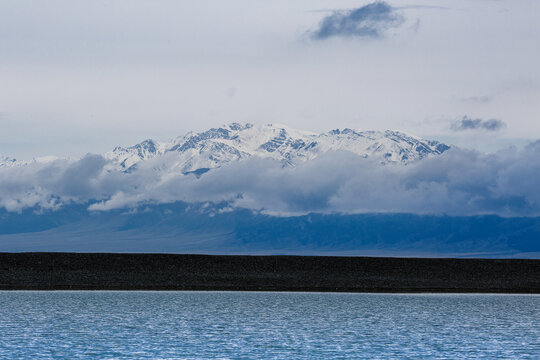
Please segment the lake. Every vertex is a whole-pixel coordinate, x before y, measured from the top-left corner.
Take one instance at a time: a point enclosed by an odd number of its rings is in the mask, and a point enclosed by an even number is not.
[[[231,292],[164,292],[80,291],[0,291],[0,359],[205,359],[210,358],[233,359],[265,358],[282,359],[305,358],[313,359],[374,358],[483,358],[488,359],[501,358],[540,359],[540,295],[390,294]]]

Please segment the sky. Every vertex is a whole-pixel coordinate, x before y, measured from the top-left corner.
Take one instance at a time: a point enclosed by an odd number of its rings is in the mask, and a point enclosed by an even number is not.
[[[468,148],[492,151],[513,145],[519,147],[540,137],[540,4],[537,0],[399,1],[375,3],[368,1],[279,0],[187,1],[146,0],[84,1],[54,1],[5,0],[0,3],[0,154],[23,159],[47,155],[75,157],[108,151],[118,145],[127,146],[148,138],[167,140],[191,130],[202,130],[229,122],[280,123],[304,130],[319,131],[348,127],[358,129],[394,129]]]

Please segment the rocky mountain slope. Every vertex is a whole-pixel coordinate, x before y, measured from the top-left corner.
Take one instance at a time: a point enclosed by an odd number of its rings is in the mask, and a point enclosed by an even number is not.
[[[281,161],[284,166],[293,166],[299,162],[310,160],[322,154],[332,151],[347,151],[363,157],[379,160],[383,163],[409,163],[431,155],[440,155],[450,147],[436,141],[425,140],[396,131],[358,131],[350,129],[334,130],[320,134],[296,130],[282,125],[258,125],[233,123],[199,133],[191,132],[167,142],[157,142],[149,139],[128,148],[118,147],[104,156],[118,169],[124,171],[133,171],[139,162],[159,157],[166,159],[167,167],[186,173],[202,173],[210,169],[219,167],[231,162],[253,157],[270,158]]]

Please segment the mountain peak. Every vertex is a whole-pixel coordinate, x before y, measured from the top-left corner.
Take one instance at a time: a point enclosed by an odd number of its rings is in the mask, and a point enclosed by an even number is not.
[[[5,156],[0,155],[0,167],[9,167],[16,166],[18,162],[16,159]]]
[[[106,155],[121,170],[125,171],[136,166],[139,162],[161,157],[167,154],[167,168],[176,169],[185,173],[197,173],[202,169],[210,169],[220,167],[228,163],[252,157],[269,158],[281,161],[285,167],[303,161],[307,161],[327,152],[340,151],[347,151],[366,158],[372,158],[385,163],[399,163],[404,164],[419,160],[432,155],[439,155],[450,147],[436,141],[424,140],[402,132],[393,130],[379,131],[370,130],[362,131],[348,128],[332,130],[321,134],[299,130],[280,124],[255,125],[250,123],[242,124],[234,122],[199,132],[191,132],[164,143],[147,140],[127,148],[118,147]]]

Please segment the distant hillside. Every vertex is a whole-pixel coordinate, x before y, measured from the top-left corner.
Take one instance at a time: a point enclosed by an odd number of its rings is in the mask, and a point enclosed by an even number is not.
[[[105,212],[88,212],[85,205],[71,206],[55,211],[36,212],[34,208],[20,214],[0,211],[0,252],[42,251],[127,252],[151,252],[233,254],[272,254],[432,256],[485,257],[515,257],[540,258],[540,218],[503,218],[495,216],[456,217],[444,216],[424,216],[405,214],[324,215],[320,214],[286,217],[276,217],[244,210],[230,211],[219,205],[177,203],[147,206],[129,210],[113,210]]]

